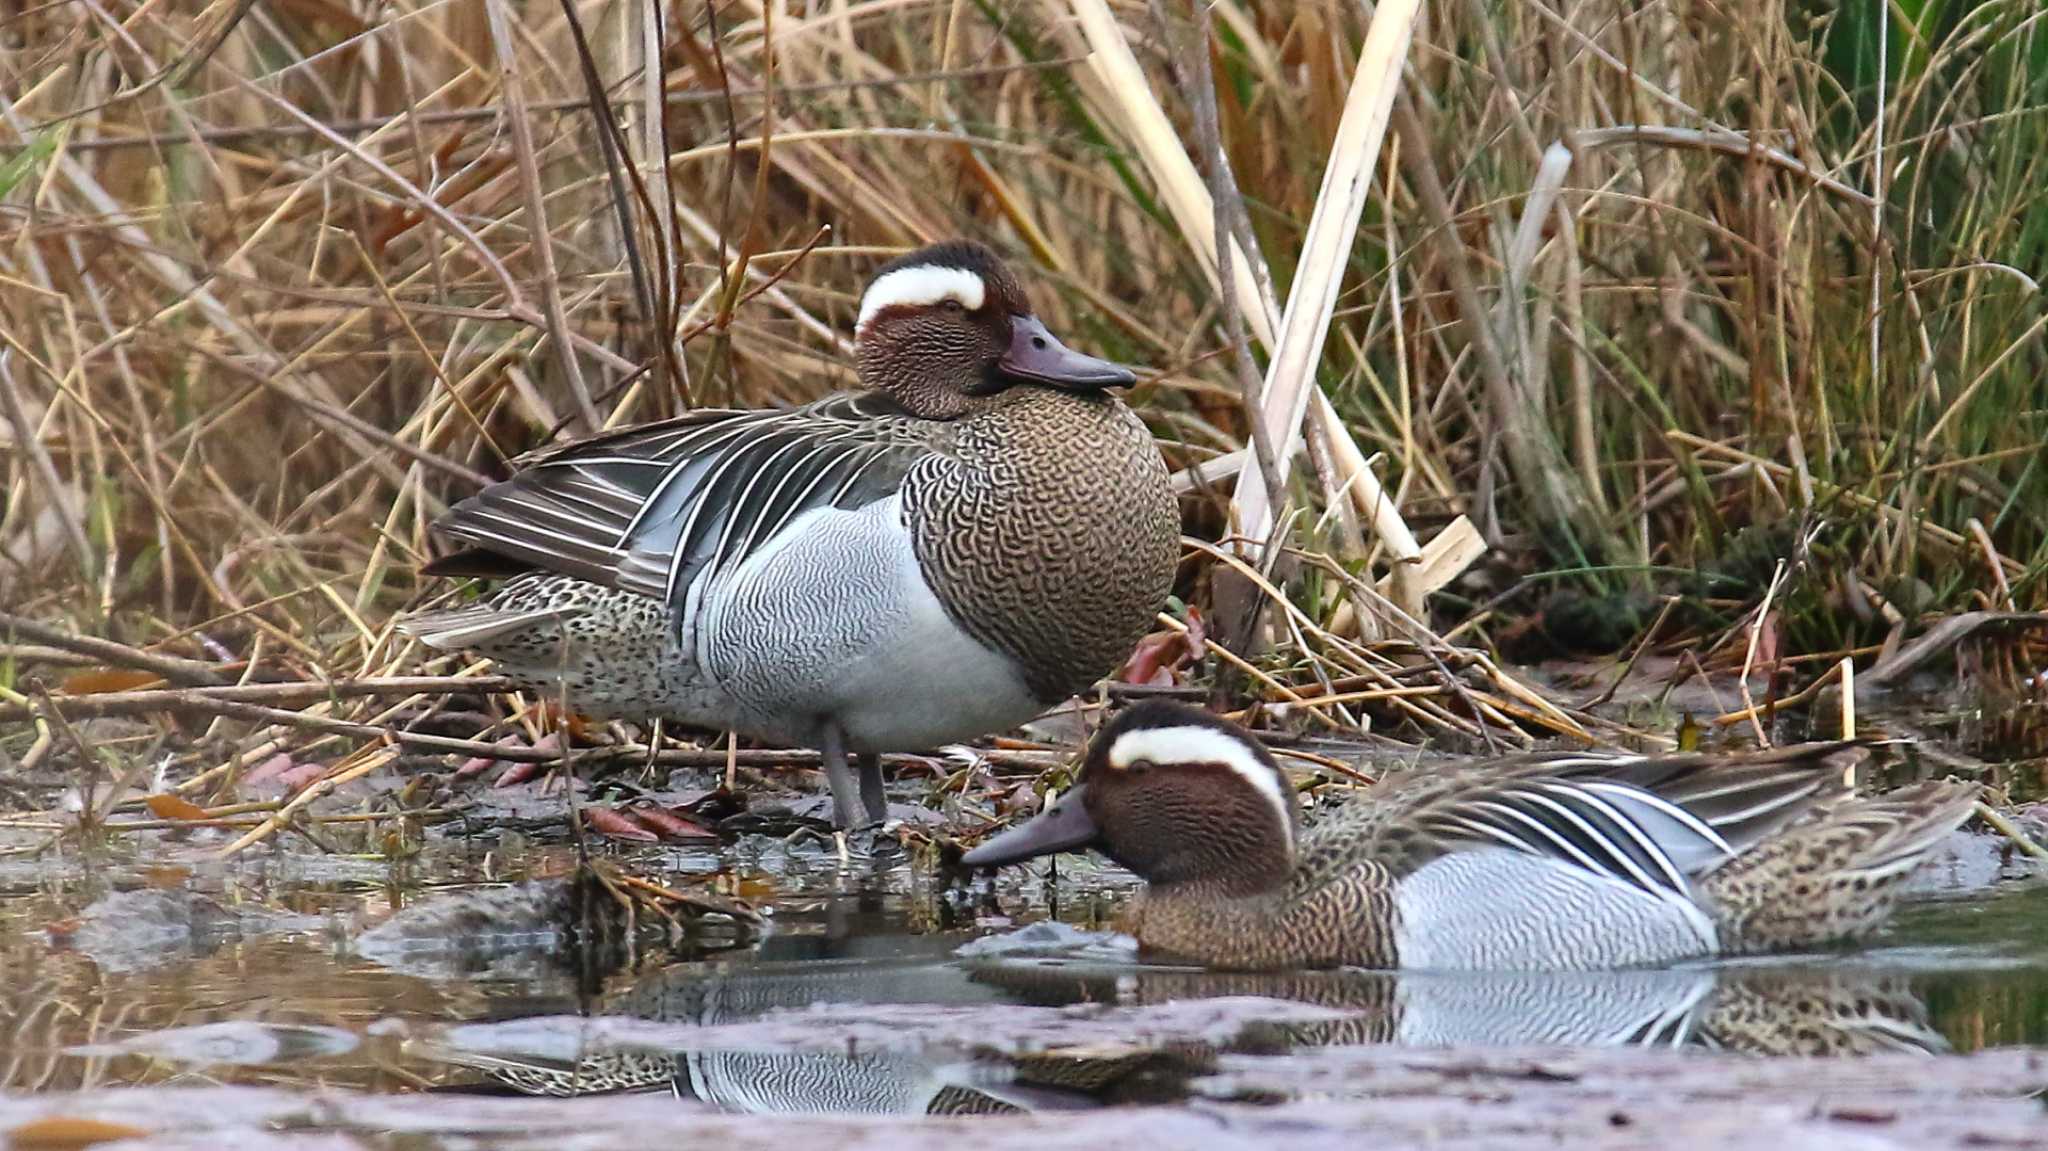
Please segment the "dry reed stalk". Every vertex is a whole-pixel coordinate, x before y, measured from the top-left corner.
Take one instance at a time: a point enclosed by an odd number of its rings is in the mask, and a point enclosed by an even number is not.
[[[32,463],[36,477],[43,490],[47,508],[61,526],[63,539],[86,579],[93,575],[93,552],[82,525],[73,513],[67,487],[28,415],[17,388],[11,366],[14,348],[0,348],[0,416],[4,416],[14,433],[14,442]]]
[[[1819,697],[1828,686],[1842,681],[1838,664],[1798,691],[1763,705],[1747,704],[1742,708],[1717,714],[1706,722],[1711,726],[1719,728],[1745,723],[1757,724],[1766,710],[1773,711],[1803,706]]]
[[[1152,90],[1106,0],[1072,0],[1072,8],[1089,48],[1084,74],[1093,80],[1097,114],[1118,126],[1127,136],[1155,179],[1168,209],[1213,288],[1219,289],[1214,205],[1207,188]],[[1231,286],[1242,314],[1260,344],[1270,349],[1274,344],[1278,327],[1278,306],[1261,292],[1248,252],[1233,247]]]
[[[1313,373],[1327,335],[1343,273],[1371,185],[1372,169],[1385,133],[1421,0],[1382,0],[1375,11],[1331,148],[1267,372],[1264,395],[1269,433],[1283,457],[1292,454],[1314,385]],[[1255,537],[1266,534],[1275,511],[1242,475],[1234,495],[1242,530]],[[1410,559],[1415,549],[1411,535],[1406,541]]]
[[[393,676],[325,682],[237,684],[228,686],[130,690],[74,696],[60,695],[51,697],[72,717],[98,717],[145,714],[189,708],[204,709],[216,703],[278,705],[318,702],[347,698],[450,693],[488,693],[514,690],[512,681],[496,676]],[[0,705],[0,723],[29,719],[28,709]]]
[[[199,687],[224,686],[224,668],[206,662],[156,654],[114,641],[97,637],[73,635],[58,628],[8,612],[0,611],[0,633],[27,639],[117,666],[132,668],[159,676],[168,682]]]
[[[1167,206],[1213,290],[1220,291],[1216,208],[1208,189],[1174,131],[1104,0],[1071,0],[1090,49],[1088,72],[1095,80],[1097,113],[1123,129],[1158,184]],[[1293,424],[1276,442],[1276,460],[1290,462],[1296,449],[1302,413],[1291,406],[1312,397],[1322,410],[1319,424],[1333,433],[1327,446],[1360,513],[1368,517],[1387,550],[1396,582],[1405,581],[1404,567],[1419,558],[1419,548],[1395,504],[1364,464],[1364,456],[1321,390],[1304,379],[1298,393],[1283,397]],[[1248,253],[1231,237],[1231,285],[1240,313],[1261,345],[1273,354],[1283,321],[1276,303],[1262,289]],[[1249,473],[1240,470],[1233,500],[1243,533],[1262,538],[1272,515],[1262,495],[1254,505],[1245,502]],[[1273,371],[1270,365],[1263,393],[1269,432],[1284,421],[1275,413],[1284,402],[1272,389]],[[1400,52],[1383,43],[1392,73],[1381,81],[1390,87],[1397,82]],[[1404,46],[1417,3],[1397,0],[1408,12],[1400,32]],[[1397,601],[1421,610],[1420,596],[1404,587]],[[1338,170],[1335,149],[1325,175]],[[1365,158],[1366,172],[1356,179],[1369,180],[1370,156]],[[1350,231],[1355,232],[1357,213],[1352,212]],[[1336,284],[1327,286],[1333,303]],[[1361,74],[1369,57],[1361,54]]]
[[[1776,564],[1770,583],[1747,631],[1747,642],[1738,680],[1746,711],[1760,747],[1771,747],[1770,738],[1761,723],[1750,685],[1750,675],[1756,656],[1762,630],[1770,620],[1772,602],[1786,573],[1786,564],[1781,558]]]

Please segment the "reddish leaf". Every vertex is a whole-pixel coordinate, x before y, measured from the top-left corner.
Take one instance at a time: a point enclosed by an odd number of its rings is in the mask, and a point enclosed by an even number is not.
[[[733,894],[743,900],[768,900],[780,897],[784,894],[782,887],[773,879],[763,876],[746,876],[738,879],[733,886]]]
[[[1772,611],[1763,620],[1758,630],[1755,664],[1757,668],[1766,668],[1777,661],[1780,648],[1781,628],[1782,619],[1779,612]]]
[[[554,732],[544,736],[536,743],[530,745],[524,737],[516,735],[499,740],[495,746],[524,749],[530,746],[535,750],[547,751],[559,749],[560,737]],[[467,760],[456,769],[454,777],[460,779],[472,778],[482,774],[504,761],[493,757],[477,756]],[[530,778],[530,772],[519,779]],[[502,779],[498,785],[506,786]]]
[[[1186,640],[1179,632],[1161,631],[1149,634],[1140,641],[1121,671],[1119,678],[1125,682],[1143,684],[1172,684],[1175,679],[1173,672],[1188,661],[1191,653]]]
[[[494,781],[493,788],[506,788],[527,782],[542,773],[544,765],[536,763],[515,763]]]
[[[302,790],[326,775],[329,769],[328,765],[319,763],[310,763],[296,766],[280,774],[278,778],[292,794]]]
[[[294,767],[295,762],[289,754],[279,753],[266,759],[244,775],[242,781],[245,786],[264,783],[280,779]]]
[[[183,821],[203,821],[210,818],[206,809],[183,798],[169,794],[153,794],[146,797],[145,802],[150,811],[159,819]]]
[[[77,1116],[45,1116],[6,1131],[6,1147],[13,1151],[69,1151],[122,1140],[146,1138],[151,1132],[136,1127]]]
[[[62,688],[65,693],[73,695],[89,695],[128,691],[162,684],[161,678],[153,673],[128,669],[96,669],[73,674],[62,681]]]
[[[173,889],[182,887],[191,881],[192,875],[191,869],[186,867],[165,865],[140,868],[139,875],[149,887],[159,889]]]
[[[664,840],[717,839],[716,832],[657,805],[649,804],[632,808],[630,813],[643,824],[655,829]]]
[[[546,726],[550,728],[565,728],[571,736],[579,740],[587,739],[589,728],[593,722],[581,714],[571,711],[566,711],[552,700],[543,700],[540,705],[540,711]],[[551,732],[543,741],[557,736],[556,732]]]
[[[659,835],[618,811],[609,808],[593,807],[583,810],[583,822],[587,828],[613,838],[645,842],[659,842]]]

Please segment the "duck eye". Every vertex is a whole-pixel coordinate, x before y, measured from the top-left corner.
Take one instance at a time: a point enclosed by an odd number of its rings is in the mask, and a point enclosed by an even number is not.
[[[941,307],[947,312],[957,314],[964,311],[964,306],[960,300],[953,298],[948,298],[942,301]]]
[[[1143,775],[1149,773],[1155,765],[1149,760],[1139,759],[1128,764],[1126,770],[1130,775]]]

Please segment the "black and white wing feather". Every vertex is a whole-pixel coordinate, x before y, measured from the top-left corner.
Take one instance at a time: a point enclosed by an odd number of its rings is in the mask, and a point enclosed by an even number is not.
[[[743,560],[812,508],[860,508],[894,493],[912,467],[935,454],[930,442],[906,433],[902,412],[881,396],[835,396],[792,412],[704,411],[535,453],[517,473],[457,505],[435,526],[471,551],[428,570],[451,572],[479,569],[476,553],[656,598],[680,609],[693,582]]]
[[[1588,756],[1533,757],[1465,787],[1427,789],[1428,798],[1402,820],[1416,834],[1405,853],[1413,866],[1444,852],[1480,846],[1505,847],[1566,862],[1658,896],[1692,899],[1694,880],[1744,852],[1839,789],[1845,757],[1862,754],[1854,744],[1805,746],[1734,762],[1691,755],[1638,757]]]

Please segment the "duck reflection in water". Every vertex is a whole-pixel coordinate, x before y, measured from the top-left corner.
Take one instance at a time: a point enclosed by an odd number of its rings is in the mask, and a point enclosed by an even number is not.
[[[1775,965],[1604,972],[1404,973],[1351,970],[1286,973],[1235,973],[1055,959],[943,960],[957,936],[887,940],[927,952],[921,957],[677,965],[633,982],[598,1005],[599,1013],[705,1027],[705,1042],[658,1047],[592,1047],[582,1044],[582,1020],[564,1017],[530,1034],[542,1038],[523,1051],[504,1034],[465,1046],[462,1029],[419,1051],[520,1093],[571,1095],[623,1091],[666,1091],[728,1111],[753,1113],[964,1114],[1054,1110],[1179,1099],[1189,1079],[1207,1073],[1224,1050],[1267,1051],[1341,1044],[1696,1047],[1761,1055],[1845,1056],[1948,1049],[1907,980],[1869,968]],[[1178,1001],[1249,996],[1274,999],[1275,1022],[1247,1025],[1226,1040],[1071,1045],[1002,1056],[1006,1035],[1028,1042],[1033,1024],[1023,1011],[1006,1020],[1004,1006],[1157,1005]],[[927,1042],[910,1025],[881,1045],[816,1041],[884,1004],[923,1004],[987,1012],[986,1044],[961,1045],[958,1024]],[[812,1039],[792,1049],[734,1045],[720,1027],[809,1008]],[[1289,1004],[1310,1004],[1339,1014],[1301,1023]]]

